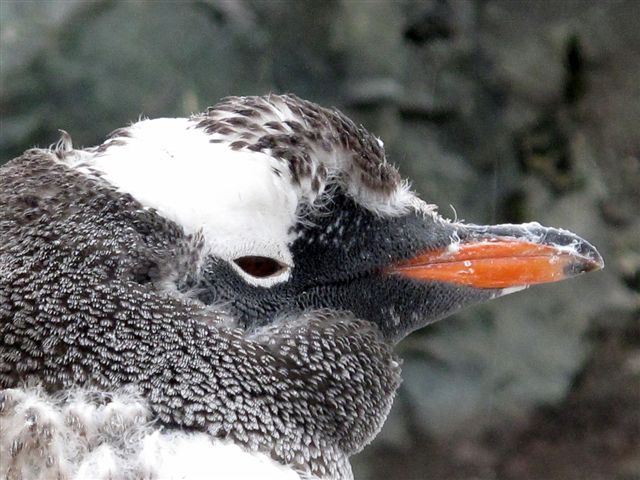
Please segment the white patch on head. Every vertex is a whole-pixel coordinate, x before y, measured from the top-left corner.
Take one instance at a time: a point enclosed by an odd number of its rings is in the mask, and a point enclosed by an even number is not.
[[[51,397],[37,389],[24,390],[9,389],[1,391],[0,444],[0,478],[13,478],[13,474],[20,472],[20,478],[43,480],[54,478],[66,478],[72,480],[106,480],[116,478],[136,478],[178,480],[193,480],[207,478],[226,480],[244,479],[299,480],[301,476],[293,470],[276,462],[262,453],[249,452],[236,445],[215,439],[203,433],[190,433],[178,430],[161,429],[148,420],[150,416],[145,401],[133,392],[105,393],[80,390],[69,392],[66,397]]]
[[[64,141],[56,154],[68,165],[90,175],[97,174],[122,192],[130,194],[145,207],[157,210],[161,215],[182,227],[187,234],[203,234],[207,253],[225,261],[250,284],[265,287],[289,280],[294,265],[289,247],[294,239],[294,225],[305,220],[306,214],[330,206],[333,191],[328,185],[341,185],[345,192],[364,208],[382,216],[397,216],[413,211],[439,218],[434,207],[421,200],[411,191],[408,182],[402,182],[391,192],[367,187],[357,172],[353,174],[353,153],[338,144],[327,150],[316,145],[311,152],[311,175],[303,175],[294,182],[287,161],[272,157],[269,149],[257,152],[245,147],[232,149],[231,143],[242,139],[242,132],[229,129],[231,133],[209,132],[198,126],[204,116],[188,118],[169,118],[141,121],[121,130],[99,147],[69,153],[70,139]],[[246,256],[268,257],[286,266],[271,276],[262,277],[250,275],[233,261]],[[266,111],[261,113],[261,122],[306,121],[298,116],[279,97],[273,96]],[[287,123],[280,123],[280,129],[288,134],[294,132]],[[230,112],[222,111],[222,118]]]
[[[88,173],[95,171],[121,191],[128,193],[146,207],[153,208],[165,217],[181,226],[187,234],[203,233],[206,245],[211,254],[228,261],[245,279],[253,284],[267,286],[286,280],[289,276],[290,268],[275,277],[258,278],[248,275],[233,263],[233,259],[244,256],[260,256],[272,258],[291,267],[292,258],[288,245],[292,239],[290,229],[295,224],[298,194],[292,187],[288,174],[279,161],[263,153],[246,150],[234,151],[224,143],[211,143],[211,136],[196,128],[193,120],[176,118],[145,120],[132,125],[128,130],[129,136],[111,145],[103,153],[98,150],[91,154],[83,154],[78,168]],[[273,173],[272,169],[279,167],[281,171],[280,177]]]
[[[435,206],[427,203],[418,197],[412,190],[408,181],[402,181],[398,188],[390,193],[379,192],[366,187],[357,182],[351,182],[347,187],[347,193],[365,208],[383,217],[391,217],[400,216],[406,214],[412,210],[426,214],[432,214],[436,208]]]
[[[346,193],[364,208],[381,216],[397,216],[405,214],[412,210],[431,214],[436,206],[428,205],[417,197],[406,181],[400,182],[396,189],[390,192],[379,191],[364,185],[357,168],[353,175],[353,152],[339,144],[334,144],[327,150],[316,144],[311,153],[313,158],[312,173],[315,174],[318,168],[323,168],[328,173],[324,185],[320,185],[319,191],[315,192],[311,185],[311,175],[301,178],[298,190],[301,200],[305,201],[312,207],[322,206],[326,184],[336,180],[344,189]],[[259,113],[261,123],[276,122],[280,123],[281,132],[288,134],[294,133],[293,129],[286,122],[301,123],[305,129],[313,129],[304,117],[294,111],[280,95],[270,95],[262,98],[262,108]],[[239,131],[234,133],[211,133],[212,138],[229,142],[243,139]],[[227,109],[217,110],[213,106],[214,118],[218,120],[236,116],[234,112]],[[383,141],[376,136],[375,140],[380,147],[384,147]],[[329,124],[326,128],[333,128]],[[382,161],[386,163],[386,157]],[[200,119],[204,117],[193,117]]]

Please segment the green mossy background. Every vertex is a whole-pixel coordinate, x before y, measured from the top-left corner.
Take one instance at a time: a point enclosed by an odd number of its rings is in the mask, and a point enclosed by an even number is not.
[[[315,0],[91,1],[69,0],[28,1],[0,0],[0,164],[30,147],[54,144],[62,128],[70,133],[77,147],[99,144],[109,132],[140,117],[181,116],[200,111],[224,96],[292,92],[327,106],[338,107],[384,139],[390,157],[425,200],[440,205],[442,214],[476,223],[538,221],[572,230],[597,244],[607,263],[604,271],[557,285],[540,286],[469,310],[411,336],[400,347],[404,362],[404,381],[387,424],[375,442],[353,459],[357,479],[640,479],[640,7],[639,0],[397,0]]]

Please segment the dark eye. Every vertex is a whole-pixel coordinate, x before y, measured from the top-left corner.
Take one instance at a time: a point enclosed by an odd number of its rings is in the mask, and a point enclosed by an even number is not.
[[[270,277],[279,274],[288,267],[275,259],[259,256],[245,256],[235,259],[234,261],[243,271],[252,276],[260,278]]]

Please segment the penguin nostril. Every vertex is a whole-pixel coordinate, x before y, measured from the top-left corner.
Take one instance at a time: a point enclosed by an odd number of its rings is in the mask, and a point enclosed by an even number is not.
[[[287,267],[286,265],[272,258],[259,256],[244,256],[233,260],[244,272],[254,277],[263,278],[275,276],[283,272]]]

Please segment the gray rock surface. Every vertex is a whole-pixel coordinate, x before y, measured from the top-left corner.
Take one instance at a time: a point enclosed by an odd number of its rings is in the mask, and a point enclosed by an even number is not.
[[[289,91],[321,103],[339,107],[383,138],[392,158],[426,200],[440,205],[442,213],[478,223],[534,220],[570,229],[596,243],[608,265],[603,272],[557,285],[537,287],[466,312],[412,336],[401,347],[405,362],[403,387],[382,435],[355,460],[358,478],[588,478],[578,445],[593,448],[590,438],[609,438],[613,450],[590,478],[640,478],[640,453],[627,445],[640,444],[640,420],[633,393],[640,390],[640,293],[640,1],[561,0],[517,2],[506,0],[303,1],[213,0],[184,3],[51,0],[47,2],[0,1],[0,154],[3,162],[29,147],[55,142],[59,128],[70,132],[76,145],[96,145],[108,132],[141,116],[179,116],[199,111],[224,96]],[[548,463],[546,473],[539,468],[549,452],[564,452]],[[592,431],[578,426],[596,416]]]

